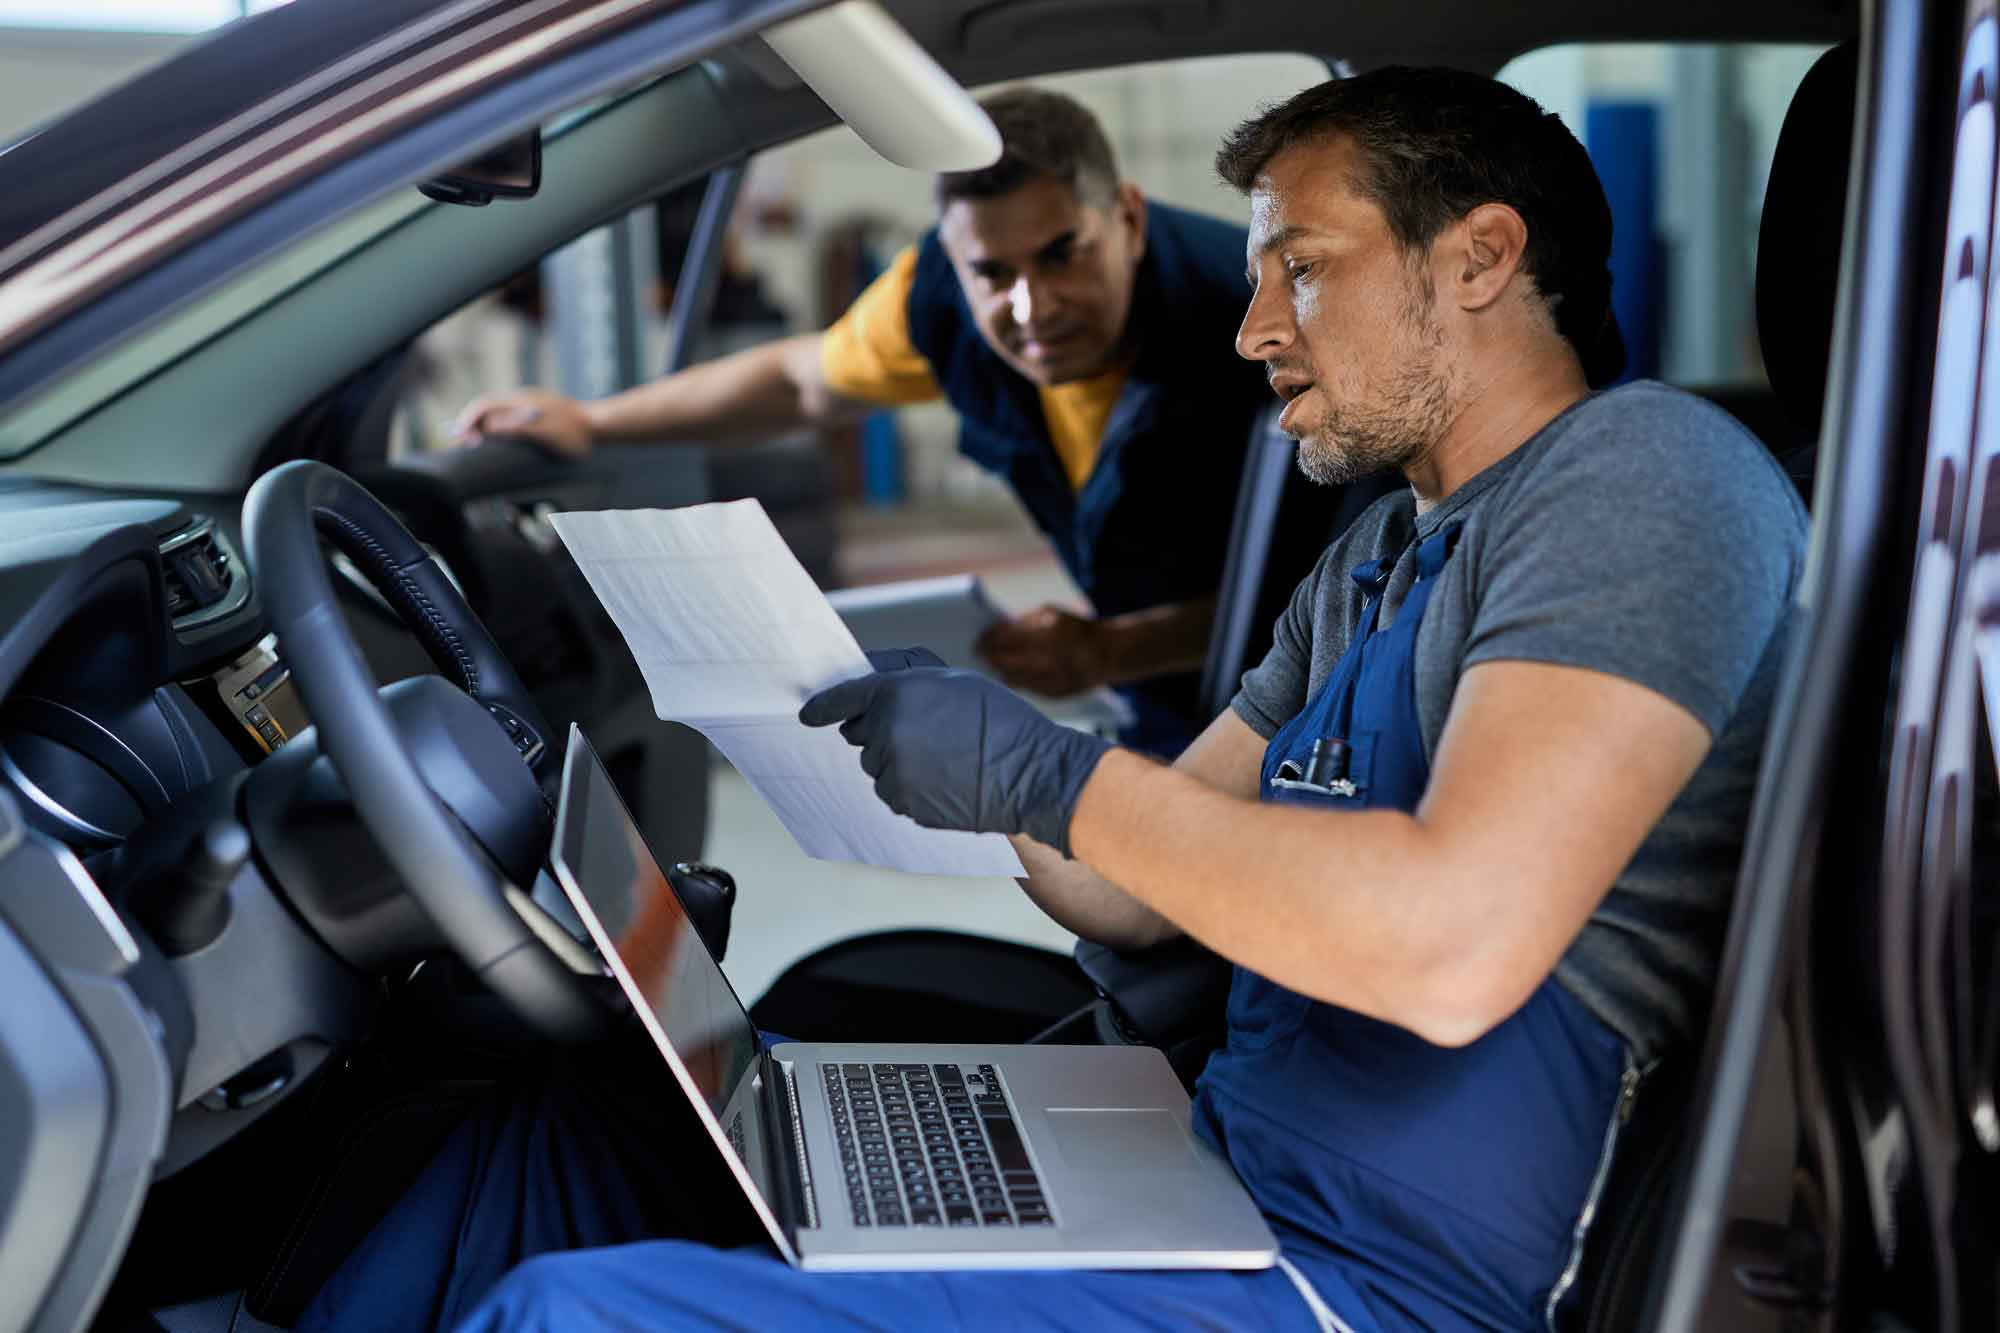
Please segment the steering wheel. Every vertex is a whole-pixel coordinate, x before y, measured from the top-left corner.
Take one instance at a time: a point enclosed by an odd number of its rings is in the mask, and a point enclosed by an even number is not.
[[[400,879],[443,937],[482,981],[543,1032],[565,1040],[586,1040],[603,1032],[607,1010],[522,914],[537,912],[500,866],[523,861],[503,849],[528,847],[535,862],[545,849],[546,796],[560,762],[550,729],[515,671],[437,562],[383,504],[347,475],[316,461],[299,460],[274,468],[252,486],[244,506],[245,538],[261,601],[324,752],[339,773],[359,817]],[[318,543],[322,538],[346,555],[396,610],[442,672],[444,681],[425,680],[431,733],[449,736],[462,799],[482,802],[485,847],[435,793],[412,756],[347,626]],[[504,827],[494,830],[494,812],[504,812]]]

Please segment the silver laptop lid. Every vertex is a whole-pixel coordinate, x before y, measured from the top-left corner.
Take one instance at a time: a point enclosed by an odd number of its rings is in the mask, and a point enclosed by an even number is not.
[[[788,1259],[794,1252],[783,1230],[722,1125],[731,1104],[750,1110],[749,1086],[760,1046],[751,1020],[647,846],[604,767],[578,726],[571,724],[566,748],[551,860],[555,876],[761,1219]]]

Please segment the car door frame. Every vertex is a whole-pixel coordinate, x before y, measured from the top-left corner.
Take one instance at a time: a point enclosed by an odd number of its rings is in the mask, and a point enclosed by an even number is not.
[[[1874,631],[1903,622],[1908,586],[1907,542],[1921,471],[1924,432],[1937,305],[1933,237],[1942,231],[1938,130],[1936,16],[1919,0],[1873,0],[1863,5],[1860,85],[1840,282],[1799,636],[1789,659],[1766,749],[1737,893],[1747,898],[1725,947],[1713,1029],[1696,1079],[1694,1133],[1662,1259],[1656,1268],[1647,1328],[1689,1333],[1699,1329],[1713,1289],[1747,1277],[1724,1248],[1729,1188],[1742,1163],[1760,1055],[1775,1023],[1790,1022],[1803,1139],[1793,1207],[1801,1256],[1818,1259],[1817,1271],[1790,1271],[1761,1289],[1765,1300],[1806,1313],[1812,1327],[1846,1327],[1881,1294],[1871,1279],[1873,1234],[1859,1189],[1864,1147],[1844,1099],[1857,1063],[1880,1062],[1879,1034],[1857,1007],[1857,942],[1869,932],[1882,803],[1882,712],[1853,701],[1888,699],[1894,635]]]

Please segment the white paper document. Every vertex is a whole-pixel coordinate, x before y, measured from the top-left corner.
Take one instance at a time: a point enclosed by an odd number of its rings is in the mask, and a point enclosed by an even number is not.
[[[884,805],[838,727],[808,728],[796,719],[801,704],[820,688],[869,671],[863,651],[754,499],[676,509],[556,513],[549,519],[626,640],[649,686],[657,715],[698,729],[729,759],[810,856],[935,875],[1018,876],[1025,873],[1011,845],[1002,836],[925,829]]]

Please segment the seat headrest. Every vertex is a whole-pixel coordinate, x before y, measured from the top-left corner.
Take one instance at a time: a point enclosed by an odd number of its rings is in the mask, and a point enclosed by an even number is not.
[[[1858,45],[1850,40],[1830,49],[1817,60],[1795,92],[1776,143],[1765,196],[1756,265],[1757,323],[1765,367],[1773,389],[1800,428],[1817,438],[1823,411],[1840,259],[1858,71]]]

